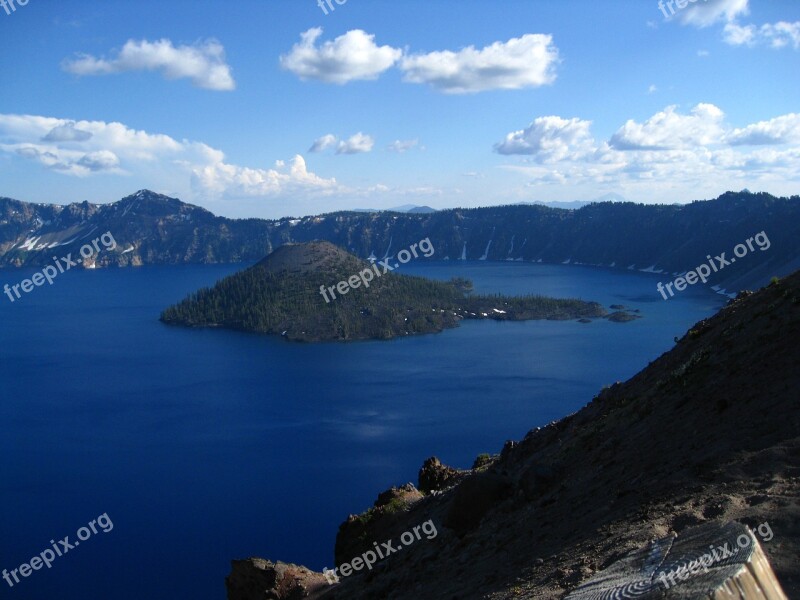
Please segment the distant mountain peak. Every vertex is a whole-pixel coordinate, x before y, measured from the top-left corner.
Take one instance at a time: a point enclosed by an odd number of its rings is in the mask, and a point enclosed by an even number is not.
[[[525,205],[544,206],[550,208],[565,210],[572,210],[581,208],[591,203],[587,201],[534,201],[532,202],[523,202],[519,204]]]
[[[610,192],[594,199],[592,202],[629,202],[626,198],[619,194],[614,192]]]
[[[530,204],[544,206],[551,208],[571,210],[578,209],[592,203],[615,202],[628,202],[628,200],[619,194],[611,192],[591,200],[587,201],[578,200],[572,201],[543,201],[523,202],[520,204]]]
[[[126,196],[121,199],[123,201],[128,200],[145,199],[156,198],[160,199],[161,198],[165,199],[176,200],[176,198],[171,198],[162,194],[160,194],[148,189],[141,189],[133,194]]]
[[[396,212],[412,214],[425,214],[438,212],[438,210],[426,205],[420,205],[407,204],[386,209],[364,208],[358,208],[352,209],[348,212],[369,212],[373,213],[388,212]]]
[[[141,189],[135,193],[125,197],[110,205],[118,205],[128,211],[135,207],[139,209],[147,209],[155,215],[166,216],[170,214],[185,214],[191,212],[202,212],[212,216],[212,213],[206,209],[196,205],[186,203],[179,199],[147,189]]]

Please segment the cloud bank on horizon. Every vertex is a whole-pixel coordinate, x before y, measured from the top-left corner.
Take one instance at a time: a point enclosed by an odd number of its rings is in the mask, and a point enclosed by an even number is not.
[[[623,41],[601,49],[590,39],[578,39],[588,28],[575,23],[564,7],[510,5],[538,15],[543,27],[520,33],[513,9],[503,18],[466,5],[458,16],[467,33],[436,35],[393,24],[399,19],[375,9],[368,15],[349,3],[346,14],[363,28],[326,21],[326,28],[342,30],[329,36],[321,26],[303,28],[291,43],[291,30],[273,40],[214,25],[199,10],[194,29],[212,32],[187,43],[165,37],[124,39],[118,47],[95,41],[94,49],[76,45],[93,28],[91,9],[67,2],[65,11],[78,16],[80,35],[54,25],[63,38],[50,49],[21,60],[17,94],[0,99],[0,166],[6,186],[0,193],[35,201],[54,201],[47,194],[60,188],[59,200],[114,201],[132,189],[152,188],[233,216],[276,216],[347,209],[366,203],[380,208],[410,201],[437,207],[482,205],[522,201],[591,199],[614,191],[637,201],[687,201],[745,187],[796,195],[800,176],[800,115],[795,111],[798,83],[780,75],[797,71],[800,43],[800,8],[788,2],[768,9],[753,0],[710,0],[690,4],[661,19],[657,6],[618,13],[612,27],[643,40],[656,39],[662,48],[684,47],[685,52],[665,63],[655,52],[641,57]],[[8,23],[7,42],[53,16],[30,11],[30,23]],[[761,88],[757,99],[728,92],[752,87],[757,80]],[[165,28],[177,27],[179,12],[167,13]],[[107,8],[92,8],[114,21],[114,2]],[[495,39],[479,34],[486,19]],[[123,16],[103,37],[113,39]],[[37,94],[45,85],[63,94]],[[719,77],[709,85],[709,68]],[[463,40],[448,48],[448,38]],[[298,24],[308,17],[291,15]]]

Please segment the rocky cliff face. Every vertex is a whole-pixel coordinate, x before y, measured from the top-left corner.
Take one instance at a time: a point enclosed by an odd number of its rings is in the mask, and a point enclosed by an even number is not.
[[[768,283],[770,276],[787,274],[800,267],[800,238],[796,235],[800,221],[800,197],[776,198],[768,194],[726,193],[715,200],[672,206],[625,203],[592,204],[574,211],[537,205],[445,210],[427,214],[346,212],[292,219],[226,219],[178,200],[144,190],[111,204],[35,205],[0,197],[0,266],[38,265],[50,261],[49,251],[56,246],[65,252],[75,251],[69,242],[97,231],[111,231],[121,247],[103,256],[98,266],[115,265],[254,262],[285,243],[327,240],[364,259],[372,254],[380,260],[428,237],[437,251],[431,259],[503,260],[596,265],[622,269],[646,269],[665,273],[665,283],[678,273],[690,270],[723,252],[731,259],[735,247],[763,231],[771,244],[765,251],[755,246],[746,257],[709,276],[709,285],[719,285],[730,290]]]
[[[374,542],[393,539],[429,520],[437,527],[435,538],[424,537],[333,585],[309,591],[309,598],[360,600],[393,599],[558,598],[622,556],[652,540],[704,523],[738,521],[754,528],[767,521],[775,537],[762,545],[789,597],[800,596],[800,404],[796,399],[800,384],[800,271],[755,293],[743,293],[712,318],[697,323],[675,346],[630,380],[605,389],[578,413],[529,433],[521,442],[507,442],[499,457],[484,457],[467,473],[457,473],[431,459],[419,475],[425,495],[407,486],[382,497],[372,510],[343,524],[336,542],[337,561],[351,560]],[[229,600],[290,597],[276,590],[263,597],[229,587]],[[234,562],[232,578],[252,566]]]
[[[34,266],[49,262],[54,252],[60,256],[76,252],[81,245],[94,236],[110,231],[118,245],[113,251],[102,253],[97,266],[135,266],[147,264],[223,263],[255,261],[262,258],[271,250],[266,222],[218,218],[207,210],[161,195],[144,190],[105,206],[85,203],[66,206],[30,204],[0,197],[0,266]]]
[[[226,579],[226,585],[231,596],[247,598],[259,598],[259,600],[299,600],[317,595],[328,588],[329,584],[321,574],[315,573],[304,567],[280,562],[274,563],[256,558],[234,561],[232,574]]]

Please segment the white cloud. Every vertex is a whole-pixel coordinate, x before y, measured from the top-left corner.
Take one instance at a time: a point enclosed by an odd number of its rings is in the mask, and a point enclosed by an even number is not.
[[[752,45],[755,41],[756,33],[756,29],[754,25],[741,26],[734,23],[728,23],[724,29],[724,40],[731,45]]]
[[[337,141],[337,137],[332,134],[327,134],[315,140],[311,147],[309,148],[309,152],[314,153],[325,151],[327,149],[335,146]]]
[[[537,87],[553,83],[556,77],[555,68],[558,61],[558,50],[553,43],[551,35],[539,34],[527,34],[519,38],[513,38],[505,42],[496,42],[478,51],[473,45],[456,52],[448,50],[408,56],[402,60],[400,66],[405,73],[404,81],[429,84],[439,91],[446,93],[470,93],[500,89],[518,89],[528,87]]]
[[[373,80],[396,63],[402,55],[402,51],[388,46],[376,46],[373,36],[360,29],[349,31],[333,40],[325,42],[317,47],[316,42],[324,30],[318,27],[307,30],[301,34],[301,41],[293,46],[289,54],[280,56],[280,63],[283,68],[292,72],[304,80],[317,80],[330,83],[343,84],[356,80]]]
[[[568,120],[557,116],[545,116],[536,118],[526,129],[513,132],[507,135],[504,141],[495,145],[495,152],[507,155],[514,154],[531,155],[539,162],[559,161],[566,159],[577,159],[593,151],[594,142],[590,133],[591,122],[574,118]]]
[[[414,148],[418,146],[419,142],[418,138],[413,140],[396,140],[387,146],[387,150],[398,153],[403,153]]]
[[[366,153],[371,152],[374,146],[374,140],[371,136],[358,132],[346,140],[341,140],[337,147],[336,154],[347,154]]]
[[[373,36],[360,29],[349,31],[331,41],[318,42],[324,30],[318,26],[301,33],[301,41],[293,46],[290,52],[280,57],[280,65],[304,80],[315,80],[342,85],[357,80],[373,80],[396,65],[404,72],[404,81],[411,83],[426,83],[443,93],[472,93],[490,90],[537,87],[553,83],[556,77],[555,68],[558,62],[558,51],[550,34],[528,34],[502,42],[496,42],[479,50],[472,45],[457,52],[448,50],[405,56],[403,50],[386,45],[377,46]]]
[[[235,82],[231,73],[231,68],[225,63],[225,52],[223,46],[215,40],[211,40],[190,46],[186,45],[175,47],[169,39],[162,39],[156,42],[129,40],[115,57],[110,59],[96,57],[86,54],[79,54],[76,58],[63,60],[62,67],[65,71],[81,76],[104,75],[135,71],[159,71],[167,79],[189,78],[196,87],[219,91],[227,91],[235,89]]]
[[[46,167],[69,175],[84,176],[100,170],[118,169],[123,162],[140,163],[149,163],[172,158],[181,151],[183,145],[168,136],[137,131],[115,122],[85,121],[77,122],[41,116],[0,114],[0,150],[37,160]]]
[[[774,48],[782,48],[790,44],[796,50],[800,48],[800,21],[790,23],[782,21],[774,24],[766,24],[761,26],[761,35],[769,41],[770,45]]]
[[[48,169],[70,175],[81,177],[91,174],[105,171],[120,174],[125,173],[119,169],[119,158],[112,152],[105,150],[83,154],[77,153],[59,153],[29,144],[21,144],[14,150],[17,155],[30,160],[35,160]]]
[[[733,23],[726,24],[724,31],[724,39],[727,44],[738,46],[742,45],[751,46],[765,44],[775,49],[780,49],[791,45],[795,50],[800,49],[800,21],[792,23],[782,21],[774,24],[765,24],[760,27],[751,24],[743,26]]]
[[[321,152],[336,147],[336,154],[348,154],[367,153],[372,151],[375,143],[374,139],[369,135],[359,132],[344,140],[339,140],[334,134],[328,134],[321,137],[314,141],[308,152],[314,153]]]
[[[681,23],[702,28],[710,26],[721,21],[731,22],[739,16],[748,14],[749,10],[749,0],[704,0],[691,3],[683,9],[678,8],[677,12],[677,16]]]
[[[99,173],[110,173],[134,177],[142,181],[152,181],[151,187],[162,187],[165,180],[177,188],[190,189],[201,198],[303,197],[343,190],[334,178],[327,179],[310,172],[302,156],[297,155],[287,163],[279,161],[270,169],[245,167],[226,162],[224,153],[203,143],[186,140],[178,141],[166,135],[134,130],[120,123],[108,123],[100,121],[71,121],[41,116],[0,114],[0,152],[36,162],[47,169],[63,174],[84,177]],[[85,131],[91,136],[54,135],[49,142],[44,140],[53,131]]]
[[[749,0],[704,0],[703,2],[695,1],[683,9],[678,9],[675,15],[683,24],[699,27],[707,27],[718,22],[724,22],[723,39],[727,44],[737,46],[746,46],[767,45],[776,49],[791,47],[796,50],[800,49],[800,21],[792,22],[781,21],[776,23],[769,23],[759,26],[752,24],[741,24],[735,21],[738,17],[749,14]],[[707,51],[699,51],[698,56],[708,56]],[[667,8],[671,5],[666,3]]]
[[[618,150],[659,150],[714,143],[720,139],[723,131],[722,126],[723,112],[714,105],[701,103],[693,108],[690,115],[682,115],[677,112],[675,106],[670,106],[650,118],[642,124],[630,120],[613,135],[609,142],[610,146]]]
[[[113,152],[106,150],[99,151],[86,154],[77,161],[77,165],[96,172],[101,171],[112,170],[119,166],[119,158]]]
[[[533,189],[557,198],[566,184],[571,194],[592,193],[605,188],[623,190],[628,197],[674,202],[692,198],[710,197],[728,189],[767,189],[775,193],[793,194],[800,178],[800,115],[792,113],[735,129],[725,124],[723,112],[713,104],[699,104],[687,115],[679,114],[674,107],[668,107],[640,124],[629,120],[609,141],[592,145],[587,121],[549,117],[537,119],[527,130],[507,135],[508,150],[534,156],[500,168],[523,175],[525,182],[509,195],[529,200]],[[571,129],[581,133],[571,135]]]
[[[651,84],[648,88],[648,94],[652,94],[659,90],[655,84]]]
[[[92,133],[84,130],[76,129],[74,122],[69,122],[65,124],[57,126],[50,130],[42,139],[42,141],[53,142],[61,142],[76,141],[80,142],[88,140],[92,137]]]
[[[274,168],[270,169],[249,168],[225,163],[221,154],[218,159],[208,164],[192,166],[192,187],[199,196],[206,197],[236,198],[251,197],[275,197],[301,193],[334,191],[338,185],[335,179],[325,179],[308,171],[306,162],[301,155],[297,155],[287,164],[283,161],[276,161]]]
[[[767,145],[796,144],[800,143],[800,114],[792,113],[766,121],[759,122],[740,129],[735,129],[729,133],[726,139],[730,145]]]

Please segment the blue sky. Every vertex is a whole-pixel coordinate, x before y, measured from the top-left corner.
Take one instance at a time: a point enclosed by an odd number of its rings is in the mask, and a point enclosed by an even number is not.
[[[0,7],[0,195],[36,202],[111,202],[146,187],[230,216],[296,216],[362,207],[385,208],[406,204],[426,204],[436,208],[480,206],[521,202],[589,200],[612,192],[638,202],[686,202],[744,188],[782,195],[800,194],[800,4],[794,0],[674,0],[660,8],[657,0],[494,0],[348,0],[323,11],[315,0],[145,1],[30,0],[24,5]]]

